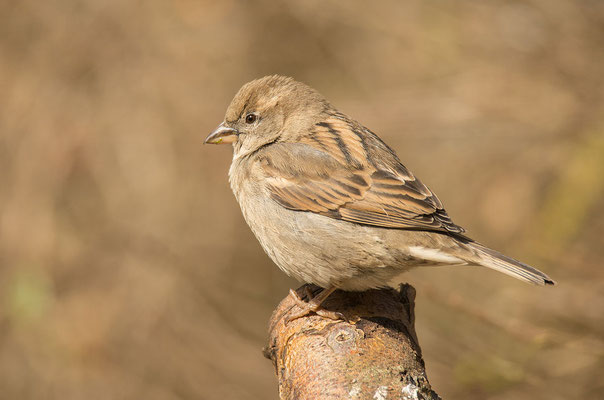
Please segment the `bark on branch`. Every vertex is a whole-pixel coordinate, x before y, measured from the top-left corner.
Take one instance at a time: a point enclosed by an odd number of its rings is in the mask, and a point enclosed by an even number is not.
[[[342,313],[350,322],[333,320],[311,315],[286,323],[289,314],[298,311],[297,306],[290,296],[284,298],[273,313],[270,323],[269,342],[264,352],[266,357],[273,361],[279,381],[280,399],[396,399],[415,400],[440,398],[431,388],[426,375],[420,349],[414,327],[414,310],[415,288],[405,283],[399,290],[387,289],[353,292],[335,291],[323,304],[323,308]],[[320,290],[315,286],[305,284],[296,291],[302,299],[307,285],[315,294]]]

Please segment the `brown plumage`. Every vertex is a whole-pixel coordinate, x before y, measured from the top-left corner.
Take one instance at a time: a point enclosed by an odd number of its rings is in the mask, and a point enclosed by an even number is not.
[[[305,153],[298,155],[294,153],[284,154],[282,159],[289,158],[282,166],[273,165],[268,157],[261,158],[268,176],[267,181],[272,197],[284,207],[294,210],[309,211],[351,222],[387,228],[412,228],[461,233],[463,229],[451,221],[437,196],[402,165],[394,153],[374,134],[340,113],[333,112],[322,122],[317,123],[308,134],[300,138],[299,143],[304,144],[299,151]],[[312,165],[324,163],[330,166],[328,172],[321,176],[299,170],[296,166],[302,159]],[[325,158],[326,154],[332,158],[328,162]]]
[[[330,289],[307,304],[306,311],[320,311],[320,303],[335,287],[347,290],[363,290],[386,285],[392,277],[413,267],[427,265],[482,265],[536,284],[553,284],[552,280],[540,271],[483,246],[464,235],[464,229],[453,223],[437,196],[404,166],[393,151],[377,135],[337,110],[313,89],[290,78],[279,76],[270,76],[250,82],[242,87],[228,108],[224,122],[206,139],[206,143],[233,143],[234,155],[229,175],[231,184],[246,220],[267,253],[282,270],[298,279]]]

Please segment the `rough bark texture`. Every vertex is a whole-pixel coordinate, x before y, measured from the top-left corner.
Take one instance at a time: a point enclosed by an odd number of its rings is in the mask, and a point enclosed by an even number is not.
[[[365,292],[351,292],[335,291],[323,304],[323,308],[342,313],[349,321],[336,321],[320,317],[314,314],[286,323],[289,314],[299,310],[290,296],[286,297],[275,310],[270,321],[269,342],[265,352],[266,357],[273,361],[279,381],[280,399],[439,399],[438,395],[431,389],[425,371],[420,349],[414,328],[414,309],[415,289],[405,283],[399,290],[391,289],[372,290]],[[296,291],[303,299],[306,286],[316,294],[320,288],[306,284]]]

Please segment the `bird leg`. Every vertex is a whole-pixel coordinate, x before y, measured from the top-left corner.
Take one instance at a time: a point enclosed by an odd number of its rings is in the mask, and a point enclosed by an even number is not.
[[[309,301],[305,301],[299,297],[297,293],[292,289],[290,289],[290,295],[300,310],[292,315],[288,318],[288,323],[294,320],[305,316],[311,313],[314,313],[322,317],[337,320],[345,320],[345,318],[340,312],[330,311],[321,308],[321,305],[328,297],[332,293],[337,289],[336,287],[324,288],[318,295],[314,296],[308,287],[309,286],[305,286],[305,291]]]

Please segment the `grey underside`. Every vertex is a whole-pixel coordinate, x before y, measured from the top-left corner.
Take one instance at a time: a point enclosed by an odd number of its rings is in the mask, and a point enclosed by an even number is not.
[[[301,281],[316,284],[322,287],[336,286],[345,290],[365,290],[372,288],[385,286],[393,277],[414,267],[465,263],[461,262],[444,263],[413,256],[408,249],[413,246],[422,248],[437,249],[452,255],[461,251],[458,243],[447,235],[413,230],[390,229],[359,225],[308,212],[302,212],[285,209],[269,199],[264,200],[259,196],[249,202],[249,207],[254,207],[254,213],[243,210],[246,220],[268,255],[287,274]]]

